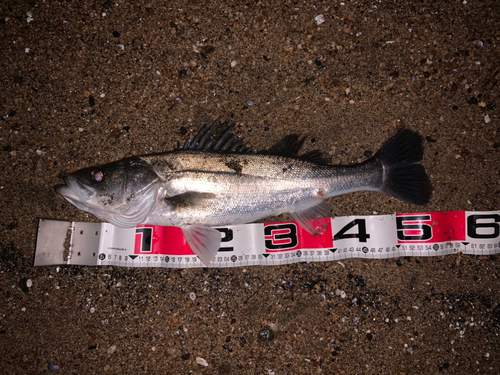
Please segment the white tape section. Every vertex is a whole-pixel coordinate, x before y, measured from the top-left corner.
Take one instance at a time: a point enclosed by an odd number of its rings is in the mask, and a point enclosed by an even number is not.
[[[323,219],[324,234],[313,236],[304,230],[295,222],[288,222],[261,224],[249,224],[216,228],[221,232],[222,246],[209,267],[235,267],[259,265],[279,265],[300,262],[333,261],[350,258],[381,259],[408,256],[438,256],[459,253],[484,255],[500,253],[500,211],[475,212],[467,211],[437,212],[387,215],[338,217],[331,219]],[[192,251],[183,236],[180,228],[143,225],[129,229],[118,228],[108,223],[87,223],[40,219],[34,265],[39,266],[62,265],[84,265],[93,266],[108,265],[128,267],[149,267],[182,268],[206,267]]]

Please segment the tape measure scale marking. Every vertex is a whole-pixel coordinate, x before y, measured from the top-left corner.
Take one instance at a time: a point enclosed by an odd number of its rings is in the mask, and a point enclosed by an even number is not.
[[[426,256],[445,255],[460,252],[479,255],[488,255],[500,252],[500,211],[473,212],[467,211],[450,211],[446,212],[418,213],[387,215],[338,217],[330,219],[321,219],[325,234],[314,236],[304,230],[294,221],[278,223],[254,224],[220,227],[222,245],[210,267],[230,267],[260,265],[278,265],[299,262],[324,261],[334,261],[347,258],[360,257],[368,259],[382,259],[403,256]],[[94,265],[110,265],[132,267],[156,267],[189,268],[206,266],[193,253],[183,236],[180,228],[142,225],[131,229],[118,228],[106,223],[72,223],[48,220],[40,220],[35,265],[75,264]],[[71,258],[63,262],[59,259],[48,258],[46,250],[51,242],[60,242],[65,230],[54,231],[53,227],[62,223],[73,227]]]

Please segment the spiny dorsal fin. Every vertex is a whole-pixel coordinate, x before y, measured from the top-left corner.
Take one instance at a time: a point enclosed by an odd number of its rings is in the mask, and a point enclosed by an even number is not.
[[[247,147],[241,138],[237,138],[232,131],[234,125],[227,126],[229,125],[226,123],[221,123],[220,119],[218,119],[208,128],[205,124],[199,131],[193,139],[188,138],[183,146],[178,147],[178,150],[214,151],[236,153],[252,153],[252,150]]]

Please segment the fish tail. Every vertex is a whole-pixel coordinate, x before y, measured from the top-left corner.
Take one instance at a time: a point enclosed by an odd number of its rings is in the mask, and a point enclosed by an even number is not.
[[[408,129],[400,129],[398,133],[388,140],[373,158],[379,160],[383,168],[383,176],[381,192],[412,204],[423,205],[427,204],[431,197],[433,189],[430,181],[423,166],[419,163],[423,156],[422,137],[417,133]]]

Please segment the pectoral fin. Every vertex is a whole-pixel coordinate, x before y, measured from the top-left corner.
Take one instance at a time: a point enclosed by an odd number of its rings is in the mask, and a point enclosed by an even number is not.
[[[292,212],[291,214],[301,227],[311,234],[315,236],[322,234],[324,234],[325,230],[322,226],[322,223],[317,219],[321,219],[330,217],[331,215],[329,207],[325,202],[321,202],[321,203],[317,205],[302,211],[296,212]]]
[[[208,200],[216,198],[216,195],[212,193],[194,192],[188,192],[180,194],[174,196],[165,198],[165,200],[172,208],[172,210],[176,210],[202,205]]]
[[[209,266],[210,263],[214,258],[220,247],[221,241],[221,233],[217,230],[209,227],[203,226],[192,225],[190,226],[181,227],[183,234],[191,249],[200,259],[205,265]]]

